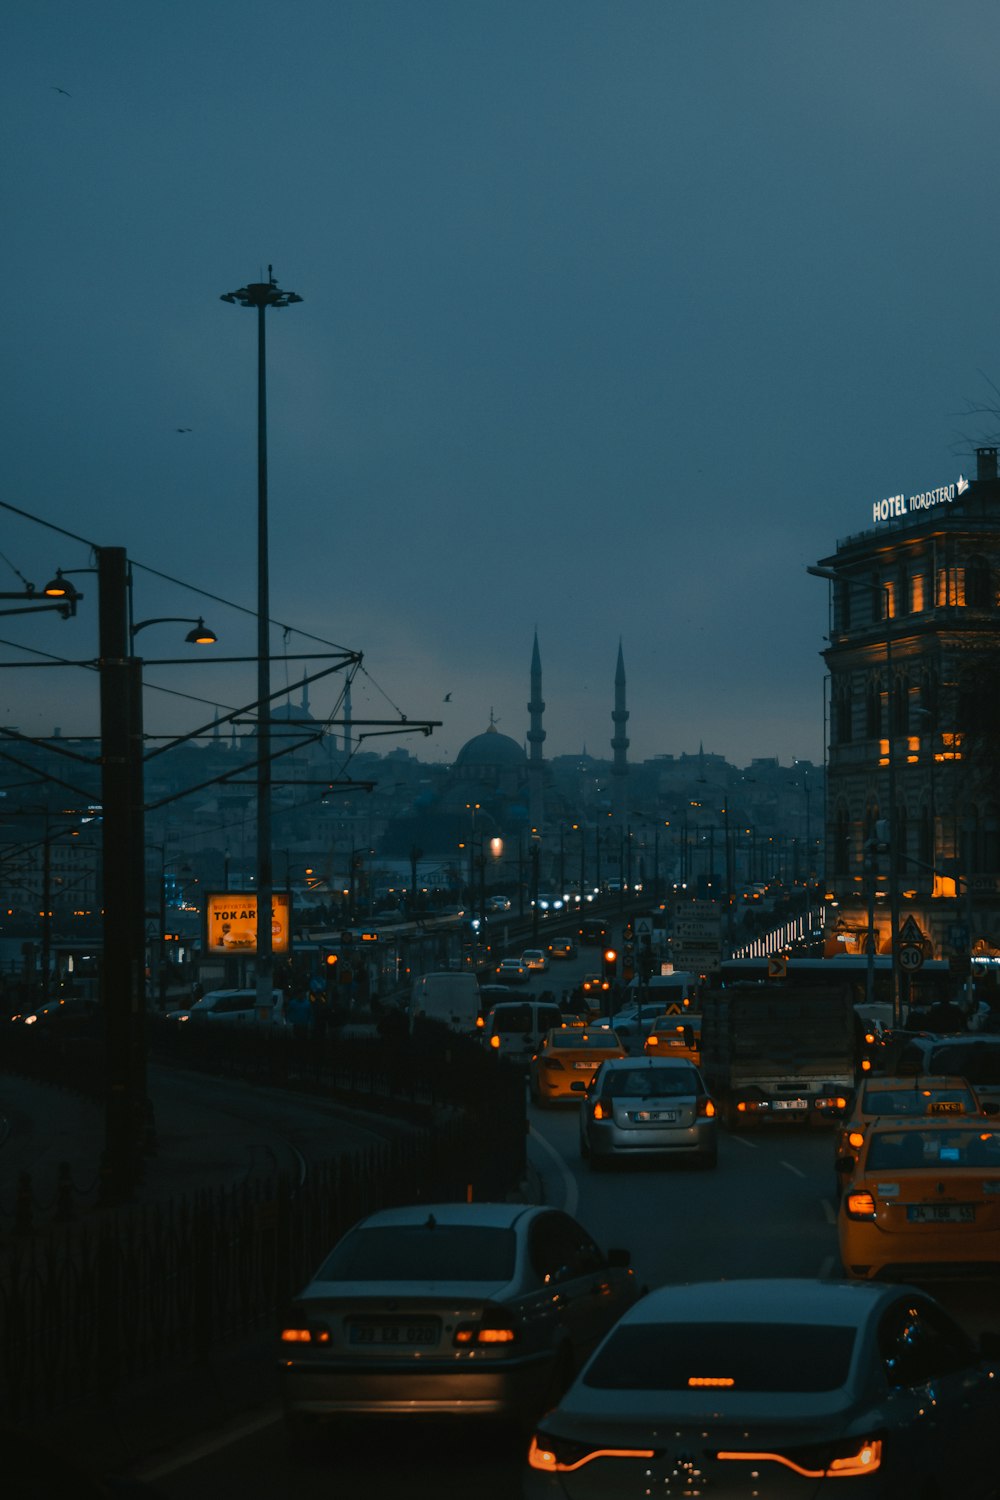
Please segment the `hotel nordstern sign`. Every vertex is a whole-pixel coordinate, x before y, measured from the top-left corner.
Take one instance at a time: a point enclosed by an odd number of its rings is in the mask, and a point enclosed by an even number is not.
[[[969,486],[969,480],[960,474],[955,482],[910,495],[902,493],[873,502],[873,519],[876,524],[887,521],[905,517],[917,512],[929,510],[939,505],[949,504],[966,492]]]

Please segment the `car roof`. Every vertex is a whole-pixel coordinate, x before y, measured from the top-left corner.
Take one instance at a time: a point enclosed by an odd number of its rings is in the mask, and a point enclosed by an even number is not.
[[[666,1068],[691,1070],[693,1065],[688,1059],[684,1058],[653,1056],[644,1054],[621,1059],[609,1059],[603,1066],[609,1069],[625,1068],[632,1069],[651,1068],[661,1069]]]
[[[874,1089],[880,1091],[912,1091],[947,1088],[960,1088],[967,1089],[971,1087],[967,1079],[960,1075],[914,1074],[896,1076],[868,1075],[865,1079],[864,1089]]]
[[[880,1306],[895,1299],[905,1289],[899,1284],[883,1284],[799,1278],[769,1278],[669,1284],[650,1292],[624,1314],[620,1323],[716,1322],[721,1323],[821,1323],[848,1327],[864,1323]]]
[[[902,1116],[878,1116],[870,1123],[869,1138],[877,1134],[904,1131],[914,1132],[932,1130],[957,1130],[997,1133],[995,1127],[982,1115]]]
[[[368,1216],[357,1224],[355,1228],[426,1226],[432,1217],[437,1225],[513,1228],[520,1220],[538,1214],[538,1206],[519,1203],[484,1202],[474,1203],[423,1203],[385,1209]]]

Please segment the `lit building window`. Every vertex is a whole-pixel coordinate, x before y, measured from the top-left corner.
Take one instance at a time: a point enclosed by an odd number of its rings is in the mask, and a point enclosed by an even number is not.
[[[914,574],[910,580],[910,613],[922,612],[926,607],[926,577],[922,574]]]
[[[937,570],[936,603],[938,607],[949,606],[964,606],[966,601],[965,594],[965,569],[960,567],[948,567]]]

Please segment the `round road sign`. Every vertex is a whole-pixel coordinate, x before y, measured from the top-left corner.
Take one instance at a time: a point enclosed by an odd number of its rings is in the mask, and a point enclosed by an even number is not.
[[[924,954],[920,947],[910,944],[904,944],[898,950],[898,961],[900,968],[906,971],[916,971],[924,964]]]

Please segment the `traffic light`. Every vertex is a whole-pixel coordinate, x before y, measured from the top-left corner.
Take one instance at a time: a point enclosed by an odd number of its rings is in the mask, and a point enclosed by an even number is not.
[[[603,951],[603,972],[604,978],[610,981],[615,979],[617,974],[617,964],[618,956],[617,952],[614,948],[608,947]]]

